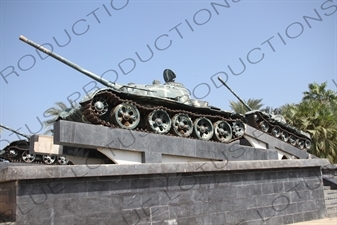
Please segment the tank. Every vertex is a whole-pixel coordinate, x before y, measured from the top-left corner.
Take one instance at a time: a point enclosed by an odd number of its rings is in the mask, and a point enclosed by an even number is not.
[[[264,110],[252,110],[220,77],[218,77],[219,81],[244,105],[249,111],[245,113],[246,123],[251,126],[266,133],[275,137],[296,147],[301,150],[305,149],[309,150],[311,146],[311,138],[309,134],[287,123],[285,119],[281,114],[280,109],[271,110],[269,107]]]
[[[137,84],[133,83],[123,84],[114,83],[104,79],[89,71],[84,69],[68,60],[24,37],[20,35],[20,40],[47,54],[104,85],[106,87],[92,93],[84,98],[80,103],[80,109],[69,109],[60,115],[60,119],[94,124],[127,129],[133,129],[160,134],[173,135],[181,137],[194,137],[205,141],[212,140],[220,142],[229,143],[242,137],[245,133],[244,116],[209,105],[207,101],[203,101],[191,98],[190,91],[182,84],[175,81],[176,75],[171,69],[164,69],[163,75],[165,83],[155,80],[150,84]]]
[[[10,143],[2,150],[0,150],[0,156],[1,160],[0,161],[6,162],[6,161],[10,162],[21,163],[41,163],[49,165],[56,164],[63,165],[72,164],[71,162],[67,160],[65,156],[42,155],[36,154],[30,154],[29,152],[30,144],[30,140],[31,136],[27,135],[15,130],[8,127],[4,125],[0,124],[0,128],[1,127],[25,138],[26,139],[17,140]]]

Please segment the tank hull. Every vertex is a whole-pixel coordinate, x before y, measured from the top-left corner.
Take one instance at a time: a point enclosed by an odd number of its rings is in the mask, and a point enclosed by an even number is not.
[[[209,106],[207,102],[192,99],[188,98],[183,101],[179,101],[175,98],[162,97],[154,95],[149,95],[145,92],[141,93],[130,93],[124,90],[120,91],[109,88],[104,88],[94,93],[80,102],[81,107],[66,116],[63,116],[61,119],[72,121],[83,122],[111,127],[133,129],[155,133],[185,137],[193,137],[204,140],[209,140],[229,143],[240,138],[244,135],[245,128],[244,123],[244,118],[242,115],[222,110],[216,107]],[[130,126],[119,113],[121,104],[136,108],[139,119],[139,123],[135,126]],[[171,127],[163,131],[156,128],[156,119],[150,117],[158,111],[161,117],[164,113],[167,117],[166,125]],[[184,122],[185,127],[189,126],[189,132],[184,129],[180,129],[179,123]],[[99,110],[97,105],[104,105],[104,110]],[[199,120],[201,123],[206,122],[206,125],[201,126],[197,124]],[[201,129],[208,129],[208,132],[201,132]],[[216,132],[220,128],[223,133]]]
[[[309,134],[302,131],[297,128],[292,126],[285,122],[284,118],[280,115],[281,116],[271,114],[255,110],[257,111],[251,111],[246,113],[245,116],[249,125],[264,132],[269,134],[302,150],[309,150],[311,146],[311,139]]]

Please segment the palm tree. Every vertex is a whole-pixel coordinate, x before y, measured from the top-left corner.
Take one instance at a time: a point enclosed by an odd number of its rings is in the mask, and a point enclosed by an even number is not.
[[[242,114],[244,114],[249,111],[241,102],[231,101],[230,102],[230,108],[237,113]],[[258,110],[264,105],[261,103],[263,99],[247,99],[249,100],[245,103],[253,110]]]
[[[323,104],[317,101],[315,102],[312,101],[308,102],[303,101],[299,104],[295,105],[288,105],[284,111],[284,116],[288,122],[290,124],[310,134],[312,139],[312,146],[309,152],[319,157],[328,158],[332,162],[337,163],[337,156],[335,150],[337,146],[337,116],[330,108],[327,104]]]
[[[48,115],[48,117],[52,116],[54,118],[50,119],[49,119],[43,122],[46,131],[45,134],[52,133],[53,133],[53,128],[52,128],[54,124],[58,118],[61,112],[67,109],[68,108],[65,103],[61,102],[57,102],[55,103],[56,107],[52,107],[45,111],[44,115]]]
[[[309,87],[309,91],[307,91],[303,92],[304,96],[302,100],[305,101],[312,101],[314,100],[323,103],[329,104],[333,103],[337,100],[337,96],[335,91],[330,90],[326,90],[327,82],[321,83],[323,84],[318,84],[314,82],[315,83],[311,83],[307,86]]]
[[[309,91],[303,92],[304,96],[302,100],[299,104],[288,104],[282,107],[283,117],[292,125],[310,134],[312,139],[312,146],[309,152],[319,157],[328,158],[332,163],[337,163],[337,155],[335,150],[337,146],[337,121],[336,106],[337,100],[336,93],[331,90],[326,90],[326,83],[321,84],[313,83],[309,85]]]

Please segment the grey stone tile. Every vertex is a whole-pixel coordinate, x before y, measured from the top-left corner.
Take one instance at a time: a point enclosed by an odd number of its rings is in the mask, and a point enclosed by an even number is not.
[[[189,225],[193,225],[197,224],[197,222],[196,217],[191,217],[187,218],[178,218],[177,220],[177,224],[182,224],[186,225],[184,224]]]
[[[232,211],[237,211],[246,209],[247,204],[246,206],[247,199],[245,198],[234,198],[231,200],[232,204]]]
[[[230,184],[231,185],[242,185],[243,181],[242,180],[242,173],[229,173],[228,181]]]
[[[293,214],[297,214],[298,212],[297,208],[297,204],[295,203],[290,203],[287,208],[286,211],[287,209],[287,213],[288,215]]]
[[[210,218],[212,222],[212,224],[225,224],[226,218],[226,214],[224,213],[219,213],[215,214],[211,214],[210,217]]]
[[[275,216],[271,218],[267,221],[266,222],[265,224],[270,225],[282,224],[282,217],[280,216]]]
[[[192,204],[187,204],[186,207],[186,216],[189,217],[195,217],[201,214],[202,214],[203,209],[202,205],[202,202],[196,202]]]
[[[153,223],[154,222],[162,222],[166,220],[169,220],[169,206],[152,206],[150,211]]]
[[[293,221],[294,223],[303,222],[304,220],[304,213],[297,213],[293,215]]]
[[[319,217],[318,218],[318,213],[316,212],[305,212],[304,215],[304,221],[308,221],[318,219]]]
[[[225,188],[224,186],[223,193],[223,197],[226,198],[233,198],[237,197],[237,188],[234,186],[226,186]]]
[[[170,219],[177,219],[186,217],[186,205],[172,205],[169,207],[170,213]]]
[[[248,221],[255,220],[261,220],[261,218],[259,214],[258,213],[256,208],[252,208],[254,209],[250,209],[246,210],[246,220]],[[258,221],[260,222],[262,221]]]
[[[262,186],[262,194],[273,194],[274,192],[274,184],[272,183],[263,183]]]
[[[110,195],[110,182],[108,181],[97,181],[95,182],[88,182],[87,184],[87,188],[88,196],[95,196]]]
[[[141,195],[134,193],[136,194],[123,194],[123,209],[131,209],[140,208],[142,204],[142,199]]]
[[[279,183],[275,182],[273,184],[273,192],[279,194],[279,193],[283,193],[284,191],[283,183]]]
[[[294,223],[293,220],[293,216],[291,215],[286,215],[282,217],[283,224],[290,224]]]
[[[269,200],[269,196],[268,195],[264,195],[258,196],[257,194],[256,198],[257,202],[257,206],[260,207],[261,207],[271,206],[271,202],[273,202]]]
[[[226,223],[224,224],[240,224],[242,222],[246,221],[246,211],[244,210],[237,210],[239,211],[234,211],[226,212],[225,215],[226,219]]]

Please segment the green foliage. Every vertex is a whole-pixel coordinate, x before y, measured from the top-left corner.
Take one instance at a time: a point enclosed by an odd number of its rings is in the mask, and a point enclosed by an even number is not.
[[[333,163],[337,163],[337,156],[336,152],[337,142],[337,113],[336,115],[337,96],[336,92],[331,90],[326,90],[326,82],[321,84],[313,83],[309,84],[309,91],[305,91],[302,101],[298,104],[287,104],[282,107],[282,113],[288,123],[310,134],[312,139],[312,146],[309,151],[310,153],[322,158],[328,158]]]
[[[45,115],[48,117],[52,117],[52,118],[47,120],[43,122],[46,131],[45,134],[51,133],[52,135],[53,131],[53,126],[56,121],[58,118],[61,112],[68,108],[65,103],[61,102],[57,102],[55,103],[56,107],[52,107],[47,110],[46,109]]]
[[[230,101],[230,108],[237,113],[244,114],[249,111],[240,101],[236,102],[237,101]],[[247,99],[249,100],[245,103],[253,110],[258,110],[264,105],[261,103],[263,99]]]

